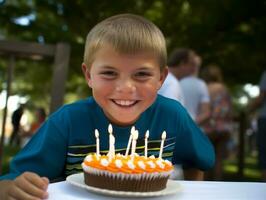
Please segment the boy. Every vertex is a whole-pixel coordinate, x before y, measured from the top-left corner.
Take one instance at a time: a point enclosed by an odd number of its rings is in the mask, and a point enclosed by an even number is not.
[[[88,34],[85,47],[84,61],[82,65],[82,69],[88,84],[92,89],[93,97],[63,107],[53,114],[49,118],[34,136],[28,144],[13,160],[10,167],[10,173],[0,178],[5,180],[0,183],[1,196],[6,192],[8,197],[15,199],[40,198],[47,197],[48,178],[52,180],[82,171],[80,164],[88,152],[95,152],[95,143],[94,130],[98,129],[100,133],[100,145],[101,153],[106,153],[108,149],[108,133],[107,128],[110,122],[113,126],[113,133],[116,139],[116,146],[117,152],[125,151],[131,128],[133,124],[139,132],[139,137],[137,147],[138,153],[143,153],[144,149],[143,144],[145,131],[150,130],[149,145],[149,154],[158,155],[160,145],[161,133],[165,130],[167,134],[163,157],[172,160],[174,164],[181,164],[184,168],[205,170],[211,168],[214,163],[214,153],[213,148],[207,138],[194,123],[182,106],[178,102],[157,95],[157,91],[161,86],[167,74],[165,41],[161,32],[154,24],[139,16],[128,14],[123,14],[108,18],[97,25]]]

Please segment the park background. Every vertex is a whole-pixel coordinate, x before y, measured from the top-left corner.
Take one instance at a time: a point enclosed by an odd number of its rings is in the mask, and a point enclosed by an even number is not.
[[[177,47],[187,47],[195,50],[203,58],[202,69],[209,64],[216,64],[222,68],[225,82],[229,88],[233,99],[234,107],[232,111],[236,119],[236,131],[235,135],[236,151],[224,161],[225,180],[244,180],[258,181],[260,174],[256,164],[256,152],[248,150],[249,137],[251,133],[248,123],[244,125],[239,122],[239,118],[250,101],[257,96],[259,91],[257,86],[261,75],[266,66],[265,54],[266,50],[266,0],[251,1],[247,0],[157,0],[78,0],[74,1],[60,0],[0,0],[0,41],[12,41],[36,43],[41,45],[62,43],[70,45],[70,53],[67,76],[64,89],[63,103],[69,103],[81,98],[85,98],[91,94],[82,75],[81,66],[86,35],[95,24],[104,19],[115,14],[124,13],[132,13],[141,15],[153,21],[162,31],[166,38],[168,53]],[[20,103],[27,103],[28,117],[25,123],[32,120],[32,111],[35,107],[42,106],[49,114],[51,101],[52,77],[54,62],[52,58],[33,54],[29,57],[21,55],[15,57],[15,66],[12,77],[7,105],[7,121],[5,126],[6,138],[10,132],[10,116]],[[0,121],[2,125],[4,108],[6,104],[8,67],[10,63],[10,54],[0,51]],[[2,152],[4,156],[4,171],[8,170],[7,166],[14,153],[18,152],[18,148],[6,145]],[[239,160],[239,152],[244,156],[244,160]],[[242,163],[243,170],[239,172],[239,167]],[[246,127],[241,132],[241,126]],[[241,144],[239,148],[240,140],[243,140]]]

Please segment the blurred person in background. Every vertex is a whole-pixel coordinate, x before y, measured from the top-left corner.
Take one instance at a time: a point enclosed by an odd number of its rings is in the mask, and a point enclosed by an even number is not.
[[[12,113],[11,120],[13,129],[10,137],[9,144],[11,146],[15,144],[15,145],[19,146],[21,142],[20,133],[21,129],[21,125],[20,123],[22,116],[24,112],[25,105],[24,104],[20,104],[18,108]]]
[[[200,69],[201,63],[201,57],[194,52],[194,51],[187,49],[186,50],[187,56],[187,60],[182,61],[186,64],[184,71],[184,76],[181,78],[180,83],[184,96],[184,102],[185,100],[184,107],[187,109],[191,116],[198,125],[201,126],[201,124],[205,122],[209,119],[210,113],[210,99],[207,86],[204,80],[198,78],[198,73]]]
[[[181,66],[180,63],[180,62],[176,56],[175,58],[175,51],[170,55],[168,63],[168,74],[162,86],[158,92],[158,94],[178,101],[183,105],[184,105],[184,96],[179,82],[178,77],[176,77],[174,72]]]
[[[252,101],[248,107],[247,112],[252,112],[258,109],[260,109],[258,116],[257,127],[257,139],[258,157],[259,167],[261,168],[262,172],[262,180],[266,182],[266,71],[264,71],[261,77],[259,85],[260,89],[260,91],[259,96]]]
[[[27,131],[22,131],[21,135],[22,139],[21,147],[25,146],[27,143],[39,128],[45,120],[46,118],[46,113],[44,108],[40,107],[38,107],[35,112],[34,116],[34,120],[32,124],[30,125],[30,129]]]
[[[217,180],[222,180],[222,176],[223,168],[222,161],[226,154],[227,144],[229,142],[230,136],[232,132],[233,123],[232,118],[232,103],[231,96],[228,91],[227,87],[223,81],[223,78],[221,70],[218,66],[214,65],[210,65],[203,70],[203,78],[207,84],[210,97],[210,119],[203,124],[202,126],[205,132],[208,136],[213,144],[215,148],[216,158],[216,163],[213,171],[206,174],[206,179]]]

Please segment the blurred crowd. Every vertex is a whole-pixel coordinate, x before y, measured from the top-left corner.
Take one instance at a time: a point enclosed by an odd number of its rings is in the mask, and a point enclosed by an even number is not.
[[[178,48],[171,53],[168,61],[169,73],[161,89],[159,90],[159,94],[179,101],[187,110],[190,115],[206,134],[214,146],[216,155],[216,163],[214,169],[205,174],[205,180],[223,180],[223,160],[233,155],[236,155],[237,143],[236,125],[234,121],[234,115],[232,103],[232,98],[229,90],[224,80],[222,70],[217,64],[211,64],[202,67],[202,57],[192,49],[182,48]],[[266,72],[264,72],[260,82],[260,96],[246,108],[246,114],[250,116],[249,121],[249,128],[247,132],[248,136],[248,150],[252,152],[258,151],[258,160],[259,165],[262,170],[262,179],[266,180],[266,124],[266,78]],[[257,115],[253,114],[253,111],[259,108],[262,108],[257,121]]]

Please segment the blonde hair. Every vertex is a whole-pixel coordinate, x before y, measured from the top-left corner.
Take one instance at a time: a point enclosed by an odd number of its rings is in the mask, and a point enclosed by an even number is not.
[[[119,14],[106,19],[96,25],[88,34],[86,40],[84,56],[84,62],[89,68],[92,63],[94,59],[95,53],[106,45],[111,45],[117,53],[128,54],[133,54],[146,52],[153,53],[155,57],[157,57],[161,70],[166,66],[167,54],[166,48],[165,39],[162,33],[156,25],[144,18],[140,16],[131,14]]]

